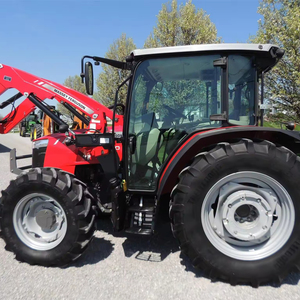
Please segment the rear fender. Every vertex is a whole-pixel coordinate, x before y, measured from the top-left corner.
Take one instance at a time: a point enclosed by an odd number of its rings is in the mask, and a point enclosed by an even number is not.
[[[285,147],[297,154],[300,153],[300,133],[292,131],[260,127],[231,127],[229,128],[223,128],[199,132],[194,133],[185,139],[185,141],[174,150],[173,155],[170,155],[169,160],[167,161],[159,179],[158,194],[158,199],[164,196],[168,196],[177,182],[178,176],[182,169],[189,165],[197,154],[221,142],[228,142],[243,138],[246,138],[254,140],[266,140]]]

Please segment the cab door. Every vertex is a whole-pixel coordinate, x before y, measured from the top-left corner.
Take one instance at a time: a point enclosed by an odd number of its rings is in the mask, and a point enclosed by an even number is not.
[[[135,72],[131,89],[131,100],[128,107],[127,132],[128,141],[126,158],[128,174],[126,179],[129,190],[155,191],[158,178],[165,163],[172,154],[173,150],[188,136],[193,132],[206,128],[212,128],[222,126],[219,121],[210,121],[209,116],[213,114],[218,114],[222,112],[221,95],[221,77],[220,68],[214,67],[214,62],[220,55],[201,55],[195,56],[148,59],[140,63]]]

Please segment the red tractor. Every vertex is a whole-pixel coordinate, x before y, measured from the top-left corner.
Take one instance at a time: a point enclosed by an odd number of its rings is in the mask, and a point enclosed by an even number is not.
[[[168,208],[173,234],[178,239],[182,252],[188,256],[195,267],[203,269],[210,278],[226,280],[232,284],[247,283],[257,286],[263,282],[280,282],[292,269],[300,267],[300,201],[299,179],[300,163],[297,155],[300,151],[300,137],[298,132],[259,127],[263,122],[263,75],[272,69],[285,53],[275,45],[241,44],[216,44],[134,50],[124,63],[95,56],[83,56],[81,74],[89,94],[93,94],[93,68],[88,59],[108,64],[116,68],[130,71],[130,75],[118,88],[112,110],[81,94],[65,87],[3,65],[0,71],[0,93],[11,87],[19,88],[20,94],[27,97],[12,116],[6,117],[0,126],[0,132],[6,133],[37,105],[58,124],[61,132],[34,140],[31,169],[26,172],[17,168],[15,152],[11,152],[11,169],[19,175],[1,195],[1,229],[8,249],[14,252],[18,260],[46,266],[64,265],[78,258],[88,246],[93,236],[95,220],[99,211],[110,213],[114,230],[150,236],[156,229],[159,209]],[[74,132],[52,113],[43,101],[47,98],[56,99],[61,102],[90,127]],[[118,104],[118,89],[128,83],[127,105]],[[112,128],[107,126],[107,118],[112,120]],[[9,99],[3,105],[12,103],[15,99]],[[262,96],[259,104],[259,87]]]

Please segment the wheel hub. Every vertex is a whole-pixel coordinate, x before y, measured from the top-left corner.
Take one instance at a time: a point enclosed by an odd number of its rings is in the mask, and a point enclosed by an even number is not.
[[[210,242],[222,253],[233,258],[250,261],[261,259],[269,256],[276,252],[285,244],[292,232],[295,220],[295,212],[292,199],[284,187],[276,180],[262,173],[249,171],[241,171],[225,176],[214,184],[207,193],[203,201],[203,205],[201,211],[201,222],[205,233]]]
[[[251,209],[250,205],[243,205],[239,207],[236,211],[236,216],[242,218],[240,219],[244,218],[249,217]]]
[[[244,241],[251,241],[258,240],[258,242],[268,238],[267,232],[271,227],[273,216],[271,212],[271,208],[267,200],[255,192],[246,190],[242,190],[230,194],[224,203],[222,211],[223,223],[226,229],[232,236]]]
[[[46,195],[37,193],[33,193],[28,195],[21,199],[15,208],[13,216],[13,222],[15,230],[20,239],[28,246],[36,250],[48,250],[57,246],[63,239],[67,231],[67,219],[63,209],[59,203],[54,199]]]
[[[56,218],[55,214],[52,210],[48,209],[42,209],[44,210],[39,211],[36,216],[36,223],[40,226],[42,230],[51,230],[53,226],[56,222]]]

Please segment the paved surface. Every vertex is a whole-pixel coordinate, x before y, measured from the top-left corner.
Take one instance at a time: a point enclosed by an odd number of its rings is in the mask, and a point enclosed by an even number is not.
[[[110,220],[100,220],[95,240],[84,256],[78,261],[67,268],[47,268],[20,263],[14,259],[14,255],[4,249],[4,242],[0,238],[0,299],[137,299],[223,299],[269,299],[300,299],[300,274],[291,274],[284,282],[280,288],[269,286],[262,286],[257,289],[247,286],[238,286],[234,287],[222,282],[212,282],[200,273],[196,273],[188,262],[182,259],[178,247],[171,234],[168,225],[164,226],[162,232],[150,238],[136,237],[130,238],[122,236],[112,236]],[[15,134],[0,135],[0,190],[5,189],[9,183],[15,176],[9,172],[9,154],[10,148],[17,147],[17,154],[27,154],[31,152],[31,143],[28,138],[22,138]]]

